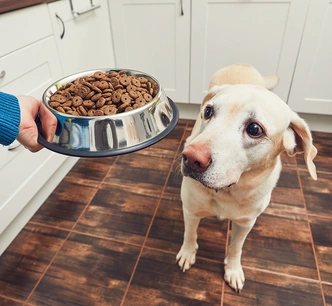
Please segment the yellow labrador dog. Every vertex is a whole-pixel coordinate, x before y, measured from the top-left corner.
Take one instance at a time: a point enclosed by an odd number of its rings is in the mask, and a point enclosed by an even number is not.
[[[243,288],[245,279],[241,263],[242,247],[247,236],[254,225],[257,218],[269,204],[272,190],[276,186],[281,170],[280,154],[285,151],[291,156],[302,152],[308,169],[313,179],[317,179],[315,166],[313,160],[317,153],[307,124],[276,95],[270,91],[278,84],[279,78],[275,75],[264,78],[254,67],[244,64],[238,64],[221,69],[214,74],[211,80],[208,92],[202,103],[200,112],[191,134],[186,141],[182,155],[181,169],[183,176],[181,191],[185,228],[183,244],[176,258],[181,270],[186,271],[194,264],[197,248],[197,230],[201,217],[216,216],[221,219],[230,219],[232,223],[231,241],[225,260],[225,280],[237,293]]]

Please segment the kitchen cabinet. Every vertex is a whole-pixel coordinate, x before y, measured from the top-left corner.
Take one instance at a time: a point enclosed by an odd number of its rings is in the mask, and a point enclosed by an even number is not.
[[[74,11],[87,11],[80,15],[72,13],[69,0],[51,2],[48,6],[49,14],[52,24],[57,47],[59,54],[62,69],[64,76],[86,70],[102,68],[114,68],[115,66],[111,30],[109,20],[108,5],[107,0],[94,0],[92,8],[90,0],[73,0],[72,2]]]
[[[332,88],[331,84],[332,74],[332,6],[332,0],[316,0],[311,1],[306,23],[304,28],[303,37],[299,53],[293,81],[288,102],[291,108],[296,111],[304,113],[332,115]],[[332,121],[330,118],[330,127]]]
[[[12,29],[15,34],[15,40],[11,39],[7,31],[0,31],[0,39],[2,43],[0,49],[0,71],[4,71],[0,80],[0,91],[11,93],[15,95],[26,94],[41,99],[43,92],[48,85],[60,78],[63,74],[51,25],[48,15],[47,4],[37,6],[8,13],[1,15],[0,26],[5,29]],[[39,207],[77,160],[44,149],[35,154],[19,146],[12,150],[0,145],[0,254],[1,254]],[[18,27],[12,28],[12,24],[21,24],[27,23],[25,27],[21,27],[17,31]]]
[[[255,1],[247,0],[204,0],[200,1],[192,1],[191,48],[190,103],[201,103],[207,91],[211,75],[220,68],[236,63],[248,63],[254,66],[264,75],[269,75],[277,73],[280,77],[280,83],[274,91],[285,101],[287,100],[302,34],[309,2],[308,0],[259,0]]]
[[[1,40],[8,43],[1,45],[0,68],[2,75],[0,79],[0,91],[7,92],[15,95],[24,94],[31,95],[41,99],[44,90],[51,82],[61,77],[62,72],[58,55],[56,49],[55,41],[52,35],[52,29],[51,24],[47,18],[43,20],[45,23],[43,28],[34,26],[32,22],[27,26],[28,32],[18,32],[15,40],[9,39],[7,31],[1,31]],[[47,5],[42,5],[34,8],[25,9],[15,12],[4,14],[4,18],[0,22],[2,27],[9,28],[11,24],[14,24],[20,20],[26,21],[39,16],[48,16]],[[11,151],[4,147],[0,147],[1,153],[0,169],[8,163],[23,148],[18,148]],[[1,198],[3,190],[0,195],[0,204],[6,199]],[[17,32],[17,26],[13,31]]]
[[[143,70],[156,76],[164,86],[168,95],[177,102],[201,103],[207,91],[210,78],[214,72],[220,68],[236,63],[249,63],[253,65],[264,75],[279,73],[280,83],[275,91],[282,99],[287,100],[309,2],[309,0],[217,0],[183,1],[179,0],[157,1],[109,0],[111,21],[114,40],[116,62],[117,66],[135,68]]]
[[[159,80],[169,97],[177,102],[188,102],[189,85],[190,43],[190,22],[191,14],[190,1],[170,0],[109,0],[109,6],[116,62],[117,67],[122,68],[128,68],[143,71],[155,77]]]

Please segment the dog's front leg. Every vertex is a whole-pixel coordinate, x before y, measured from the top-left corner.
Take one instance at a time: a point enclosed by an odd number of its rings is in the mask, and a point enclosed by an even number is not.
[[[182,246],[179,252],[176,257],[176,260],[182,271],[184,272],[190,268],[195,262],[197,249],[198,249],[197,238],[197,229],[201,218],[196,217],[191,214],[184,208],[183,210],[184,220],[185,231],[184,232],[184,238]]]
[[[236,292],[240,292],[244,285],[245,278],[243,270],[241,264],[241,260],[242,248],[245,240],[250,231],[255,223],[256,219],[248,223],[242,224],[237,223],[233,221],[232,224],[231,242],[228,250],[227,255],[224,261],[225,265],[225,272],[224,279]]]

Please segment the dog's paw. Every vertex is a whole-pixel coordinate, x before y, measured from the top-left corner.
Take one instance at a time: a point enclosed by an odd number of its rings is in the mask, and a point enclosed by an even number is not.
[[[240,293],[244,285],[245,279],[243,270],[240,264],[233,267],[229,267],[226,263],[225,269],[225,272],[224,279],[229,285],[232,288],[238,293]],[[224,262],[227,263],[227,261]]]
[[[196,246],[194,249],[190,248],[185,248],[187,247],[182,246],[179,252],[176,257],[176,261],[178,264],[181,270],[184,272],[190,268],[195,262],[196,258],[196,253],[198,248],[198,244],[196,242]]]

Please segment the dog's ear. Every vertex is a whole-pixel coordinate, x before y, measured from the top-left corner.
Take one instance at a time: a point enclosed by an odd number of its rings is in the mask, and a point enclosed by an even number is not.
[[[230,86],[228,85],[214,85],[208,92],[204,98],[201,105],[202,106],[208,101],[210,100],[225,87]]]
[[[265,85],[266,88],[271,91],[272,90],[279,84],[279,76],[277,75],[272,75],[264,77]]]
[[[297,154],[303,153],[305,162],[311,176],[315,180],[317,180],[316,168],[313,160],[317,154],[317,148],[313,145],[310,131],[305,121],[298,116],[295,112],[292,112],[291,117],[291,121],[289,126],[284,135],[283,141],[284,147],[286,151],[289,156],[293,156]]]

